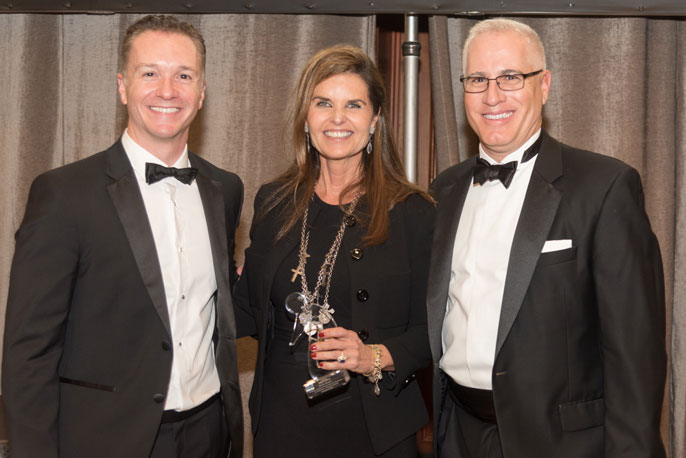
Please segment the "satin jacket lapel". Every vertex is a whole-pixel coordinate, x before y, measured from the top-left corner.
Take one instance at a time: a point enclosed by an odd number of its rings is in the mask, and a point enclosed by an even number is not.
[[[226,234],[225,204],[219,183],[210,178],[202,162],[196,160],[193,154],[189,153],[191,165],[198,168],[196,181],[203,206],[211,248],[217,287],[216,309],[217,325],[222,335],[234,338],[236,326],[234,313],[229,313],[233,310],[229,282],[229,258]]]
[[[171,335],[170,325],[162,276],[152,231],[139,187],[132,168],[121,143],[117,142],[114,146],[109,149],[107,155],[108,164],[106,172],[114,181],[106,186],[115,207],[126,234],[140,273],[155,308],[167,332]]]
[[[508,266],[496,345],[496,358],[500,351],[520,309],[544,244],[554,220],[562,194],[552,183],[562,175],[562,161],[560,145],[543,131],[543,138],[528,188],[513,240]]]
[[[460,216],[471,181],[473,165],[475,158],[469,158],[465,167],[460,169],[452,185],[439,189],[436,196],[438,203],[436,221],[432,246],[432,256],[429,275],[427,294],[427,302],[428,324],[431,348],[434,361],[438,362],[442,354],[442,344],[441,340],[443,320],[445,316],[452,261],[453,248]]]

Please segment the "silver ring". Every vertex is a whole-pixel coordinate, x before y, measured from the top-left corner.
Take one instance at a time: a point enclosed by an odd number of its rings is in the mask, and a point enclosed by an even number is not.
[[[337,357],[337,361],[342,364],[346,362],[347,358],[344,352],[342,351],[340,355]]]

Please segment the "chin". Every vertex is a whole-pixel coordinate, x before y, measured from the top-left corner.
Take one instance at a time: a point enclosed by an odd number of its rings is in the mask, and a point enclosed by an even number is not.
[[[161,139],[169,139],[174,138],[178,136],[179,132],[178,130],[170,129],[159,129],[161,130],[152,131],[153,135],[158,138]]]
[[[489,149],[495,151],[500,151],[507,148],[512,143],[513,139],[511,138],[504,138],[501,136],[489,136],[481,138],[481,143],[488,146]]]

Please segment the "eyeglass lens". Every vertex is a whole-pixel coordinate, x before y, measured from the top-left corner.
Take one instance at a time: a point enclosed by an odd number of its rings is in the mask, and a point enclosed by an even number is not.
[[[522,74],[512,74],[510,75],[501,75],[495,78],[494,79],[501,90],[517,90],[523,88],[524,78]],[[469,92],[481,92],[486,90],[491,79],[484,77],[476,76],[474,77],[467,77],[463,79],[464,88]]]

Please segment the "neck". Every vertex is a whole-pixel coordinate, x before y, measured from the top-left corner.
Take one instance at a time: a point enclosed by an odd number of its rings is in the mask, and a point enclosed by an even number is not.
[[[168,139],[162,140],[156,139],[152,140],[144,136],[139,135],[129,126],[127,131],[132,140],[151,154],[163,162],[168,166],[173,166],[183,153],[186,147],[188,137],[187,132],[183,135]]]
[[[181,156],[183,152],[183,147],[180,151],[175,149],[176,150],[161,152],[148,150],[149,152],[162,161],[168,166],[171,166],[175,164]]]
[[[353,158],[342,160],[333,161],[321,158],[321,166],[320,175],[315,186],[315,191],[321,200],[329,204],[336,205],[340,203],[347,203],[352,200],[353,195],[349,194],[345,196],[341,196],[342,191],[359,178],[359,170],[361,165],[359,161],[352,161]],[[343,202],[340,201],[341,197],[345,198]]]
[[[505,152],[499,151],[495,151],[486,147],[482,142],[481,145],[485,154],[497,162],[500,163],[505,159],[511,154],[519,150],[524,145],[531,140],[534,135],[541,129],[541,124],[540,122],[533,126],[533,127],[528,134],[525,140],[518,146],[510,151]]]
[[[487,155],[498,163],[501,163],[506,157],[514,152],[514,151],[506,153],[498,153],[492,152],[484,148],[484,151]]]

